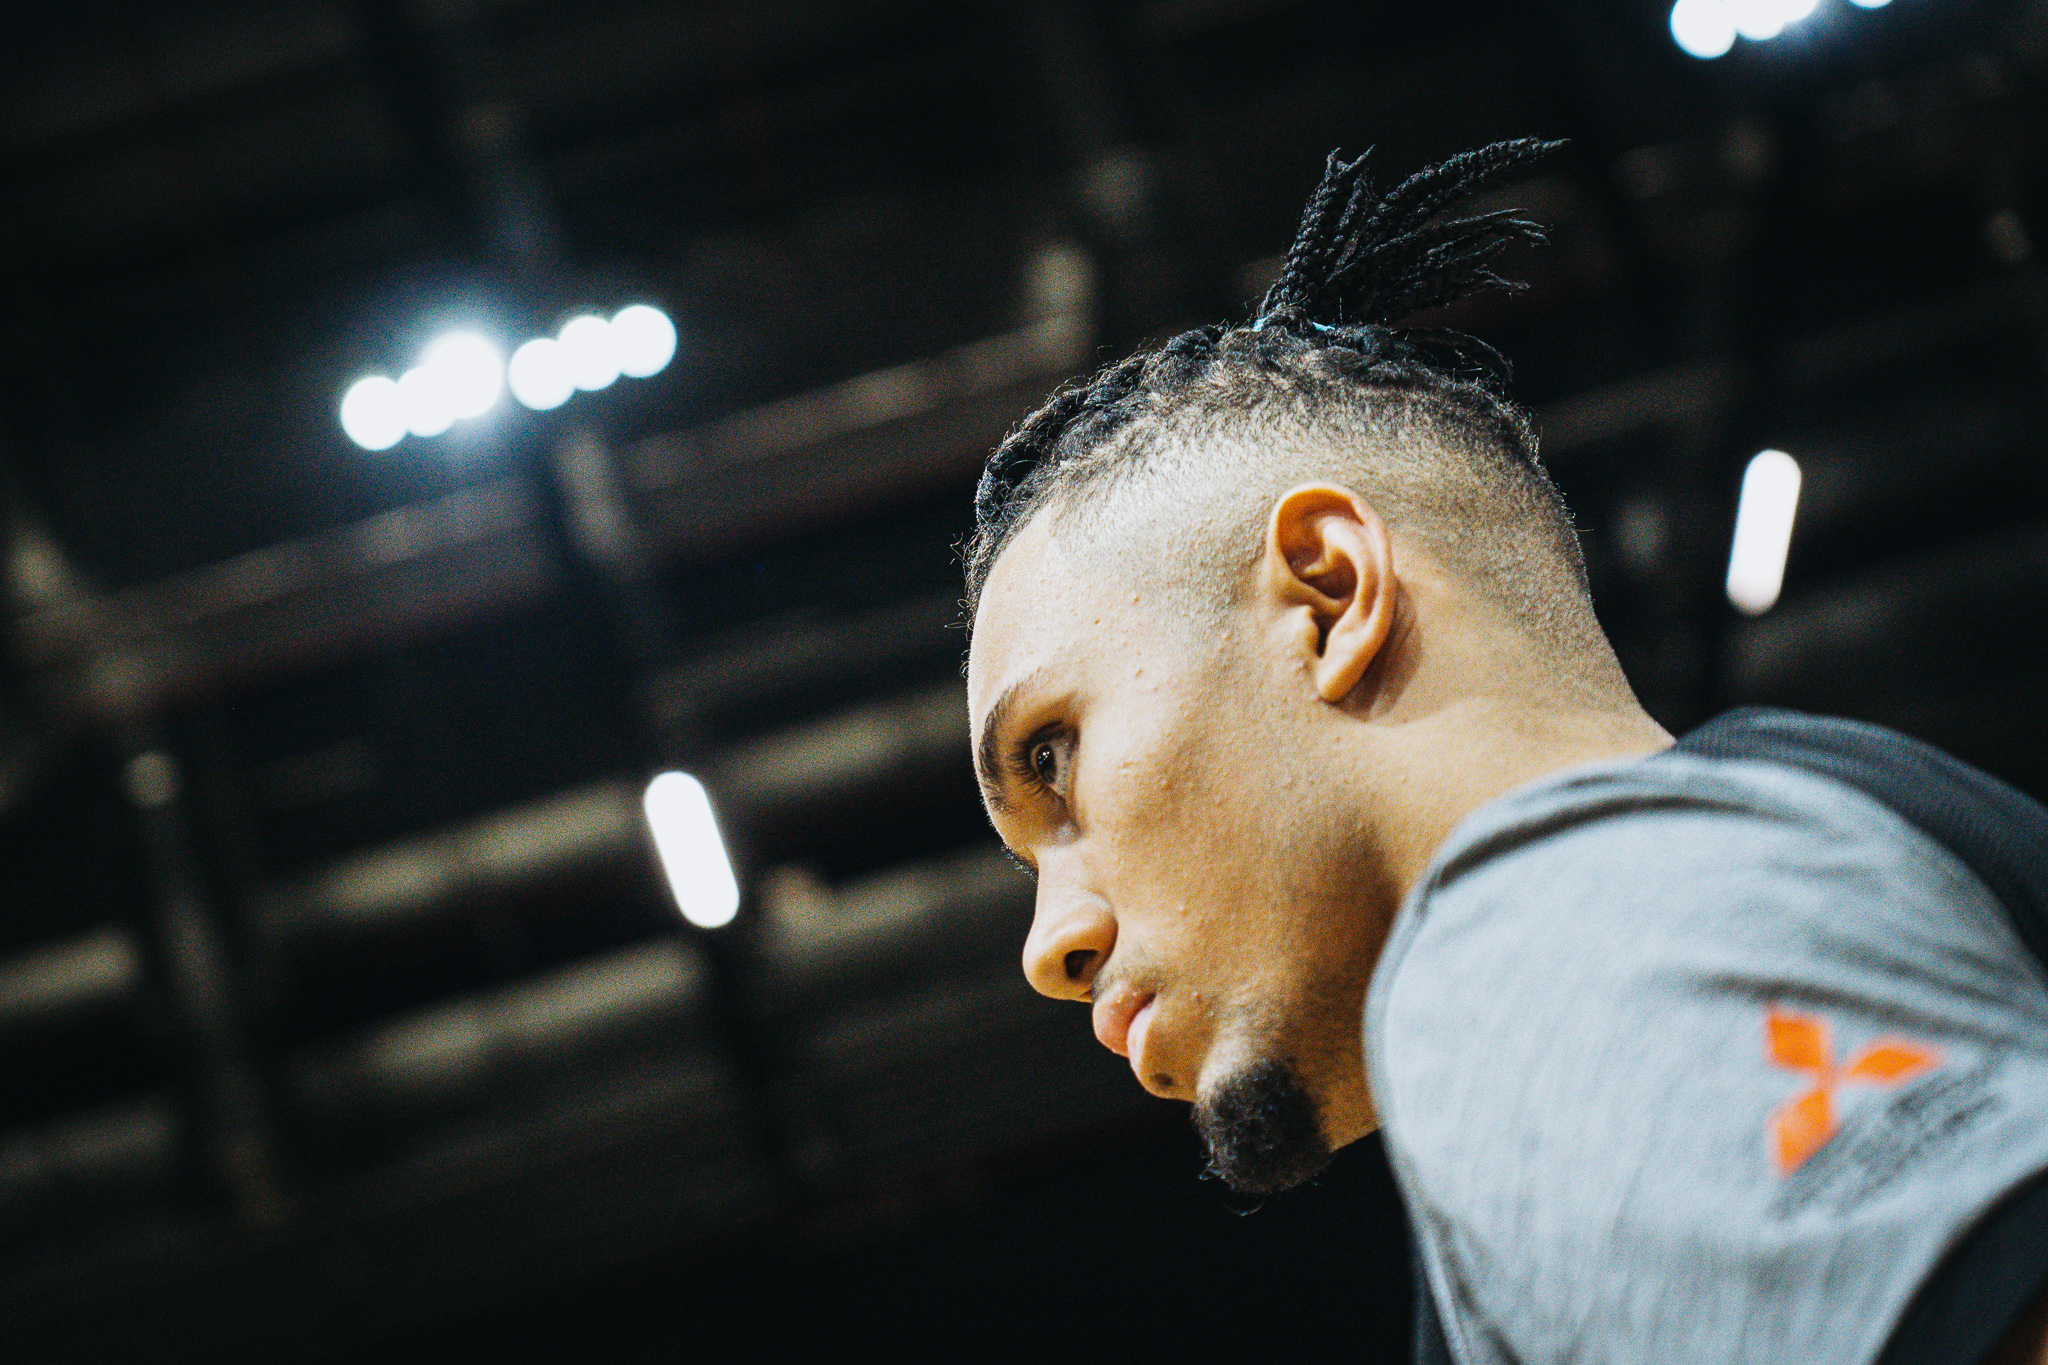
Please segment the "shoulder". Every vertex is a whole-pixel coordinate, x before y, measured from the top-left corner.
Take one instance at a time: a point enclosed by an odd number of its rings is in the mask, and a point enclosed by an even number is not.
[[[1585,767],[1533,784],[1484,807],[1455,831],[1401,912],[1369,995],[1369,1052],[1397,1107],[1402,1074],[1430,1071],[1447,1060],[1443,1047],[1482,1047],[1514,1063],[1521,1075],[1549,1073],[1553,1092],[1642,1082],[1661,1056],[1697,1053],[1671,1047],[1673,1029],[1748,1029],[1726,1045],[1750,1053],[1759,1012],[1774,1001],[1835,998],[1868,1012],[1958,1026],[2048,1030],[2048,991],[1995,898],[1952,854],[1873,799],[1842,784],[1777,765],[1664,755],[1652,761]],[[1497,1105],[1508,1098],[1499,1088],[1481,1092]]]
[[[1475,812],[1448,840],[1411,900],[1409,951],[1585,957],[1623,973],[1641,958],[1664,959],[1708,939],[1728,947],[1754,940],[1781,958],[1789,951],[1830,952],[1852,940],[1894,944],[1907,956],[1922,954],[1933,936],[2019,963],[2022,955],[2001,908],[1969,870],[1930,837],[1866,794],[1829,779],[1775,764],[1663,754],[1652,760],[1575,769],[1520,789]]]
[[[1550,776],[1488,803],[1451,834],[1425,877],[1421,893],[1431,900],[1497,873],[1505,860],[1525,871],[1547,864],[1592,868],[1626,863],[1639,874],[1657,877],[1662,869],[1707,867],[1736,876],[1747,870],[1792,870],[1758,862],[1796,850],[1805,858],[1825,858],[1828,852],[1908,865],[1943,882],[1969,881],[1969,875],[1945,850],[1872,797],[1833,780],[1778,764],[1664,753],[1648,760],[1590,765]]]
[[[2048,1158],[2036,1088],[2048,1085],[2048,992],[1987,891],[1953,856],[1871,798],[1825,779],[1771,765],[1669,756],[1560,774],[1482,808],[1455,833],[1404,909],[1368,1001],[1367,1041],[1374,1092],[1406,1193],[1444,1232],[1431,1253],[1512,1339],[1547,1340],[1589,1317],[1653,1336],[1678,1312],[1782,1341],[1819,1331],[1831,1276],[1846,1275],[1872,1314],[1857,1331],[1878,1331],[1969,1213]],[[1845,1254],[1885,1273],[1848,1274]],[[1781,1312],[1790,1338],[1765,1328]],[[1759,1275],[1779,1288],[1758,1298]]]

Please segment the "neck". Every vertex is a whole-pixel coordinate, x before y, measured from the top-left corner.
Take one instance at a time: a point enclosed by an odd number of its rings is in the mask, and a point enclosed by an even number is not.
[[[1349,710],[1359,766],[1360,790],[1369,794],[1368,826],[1377,831],[1384,891],[1398,908],[1455,827],[1479,807],[1518,787],[1568,768],[1599,761],[1646,757],[1672,746],[1673,737],[1642,710],[1604,639],[1596,634],[1569,667],[1544,658],[1512,620],[1419,556],[1411,555],[1393,630]]]
[[[1381,853],[1396,905],[1411,891],[1454,828],[1481,806],[1516,788],[1565,769],[1594,762],[1646,757],[1670,747],[1673,738],[1632,702],[1626,707],[1543,707],[1504,700],[1497,695],[1472,695],[1447,704],[1411,721],[1386,717],[1372,727],[1370,770],[1379,774]]]

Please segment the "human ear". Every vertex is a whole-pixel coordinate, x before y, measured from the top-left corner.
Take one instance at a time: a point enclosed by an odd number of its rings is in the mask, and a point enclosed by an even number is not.
[[[1310,670],[1319,698],[1334,705],[1352,695],[1384,647],[1393,627],[1398,585],[1393,570],[1391,542],[1384,522],[1372,507],[1352,491],[1333,485],[1305,485],[1287,492],[1275,504],[1269,517],[1261,574],[1268,597],[1287,618],[1301,626],[1300,637],[1313,653]]]

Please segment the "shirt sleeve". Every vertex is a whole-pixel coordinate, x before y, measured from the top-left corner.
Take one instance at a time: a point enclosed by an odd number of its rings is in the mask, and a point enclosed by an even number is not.
[[[1367,1035],[1376,1098],[1454,1349],[1462,1361],[1870,1361],[1934,1263],[2002,1196],[2048,1165],[2048,991],[1988,892],[1951,855],[1869,798],[1813,776],[1755,764],[1665,759],[1597,769],[1500,802],[1458,833],[1403,914],[1373,987]]]

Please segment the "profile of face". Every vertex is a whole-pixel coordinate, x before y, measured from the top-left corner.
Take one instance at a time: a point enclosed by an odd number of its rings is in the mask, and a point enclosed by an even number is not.
[[[1026,524],[996,562],[979,602],[969,660],[970,703],[988,812],[1007,846],[1037,873],[1037,894],[1023,969],[1041,994],[1090,1004],[1098,1040],[1124,1057],[1150,1093],[1191,1103],[1217,1175],[1247,1194],[1291,1187],[1319,1170],[1334,1149],[1374,1127],[1362,1062],[1360,1023],[1364,993],[1392,911],[1333,733],[1387,638],[1397,607],[1383,526],[1349,494],[1329,489],[1290,494],[1277,511],[1265,561],[1241,602],[1219,616],[1173,608],[1148,569],[1062,534],[1062,519],[1042,514]]]

